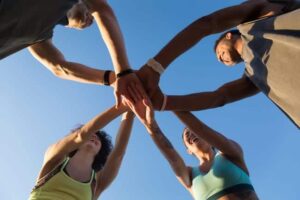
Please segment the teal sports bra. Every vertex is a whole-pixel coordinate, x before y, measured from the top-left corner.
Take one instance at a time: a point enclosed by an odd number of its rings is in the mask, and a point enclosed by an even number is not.
[[[227,159],[219,153],[217,153],[214,159],[213,164],[210,170],[205,175],[201,172],[199,167],[192,167],[192,189],[194,196],[195,200],[216,200],[221,197],[227,194],[232,193],[236,191],[240,191],[242,189],[249,189],[255,191],[251,183],[249,176],[239,167]]]

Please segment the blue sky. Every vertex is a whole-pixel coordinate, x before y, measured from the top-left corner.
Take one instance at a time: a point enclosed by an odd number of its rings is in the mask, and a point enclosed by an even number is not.
[[[114,104],[112,88],[77,83],[56,78],[32,57],[26,49],[0,61],[0,100],[1,110],[0,114],[1,140],[0,151],[2,155],[0,189],[1,187],[0,199],[11,200],[22,200],[27,198],[33,186],[43,160],[43,154],[48,146],[67,134],[76,124],[85,122]],[[194,113],[210,126],[242,145],[255,189],[261,199],[284,200],[298,200],[300,196],[298,185],[300,163],[297,150],[300,145],[300,134],[296,127],[262,94],[221,108]],[[133,68],[137,69],[158,52],[177,32],[196,19],[213,11],[242,1],[214,1],[210,2],[197,0],[185,1],[158,0],[144,1],[135,0],[121,1],[111,0],[110,2],[119,20],[124,36],[130,62]],[[104,192],[100,199],[109,200],[132,200],[139,199],[148,200],[152,199],[161,200],[170,199],[174,200],[193,199],[177,181],[170,168],[153,143],[142,125],[136,120],[132,135],[124,161],[118,177],[108,190]],[[227,68],[217,61],[212,49],[216,35],[204,39],[199,44],[172,63],[161,79],[160,86],[166,94],[186,94],[196,92],[213,90],[227,82],[241,77],[243,72],[243,64],[233,68]],[[95,25],[83,31],[78,31],[60,27],[55,28],[54,43],[65,55],[68,60],[80,62],[95,68],[112,69],[112,65],[106,48]],[[197,160],[187,154],[181,140],[181,132],[184,126],[169,112],[159,113],[155,115],[164,132],[185,160],[188,165],[198,165]],[[121,119],[117,119],[104,129],[114,138]]]

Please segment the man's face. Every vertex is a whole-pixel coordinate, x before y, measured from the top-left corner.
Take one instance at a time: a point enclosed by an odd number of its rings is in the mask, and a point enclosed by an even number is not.
[[[87,7],[82,3],[77,3],[69,10],[67,14],[68,19],[68,23],[69,22],[67,26],[71,28],[80,29],[86,28],[87,27],[91,25],[93,21],[93,17],[90,13]]]
[[[216,47],[216,55],[218,60],[228,66],[232,66],[239,63],[239,62],[243,61],[240,55],[234,47],[233,42],[233,40],[229,40],[225,38],[224,39],[220,41],[218,45]]]

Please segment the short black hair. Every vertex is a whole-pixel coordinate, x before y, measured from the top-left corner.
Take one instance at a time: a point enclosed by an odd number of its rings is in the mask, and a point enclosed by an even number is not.
[[[214,48],[214,52],[216,52],[216,48],[217,46],[220,42],[221,41],[225,38],[227,33],[231,33],[232,35],[236,35],[240,36],[241,34],[238,29],[234,29],[227,31],[220,35],[218,39],[215,41]]]
[[[107,159],[113,148],[113,147],[110,135],[108,135],[105,131],[101,130],[99,130],[94,134],[96,134],[101,142],[101,148],[99,152],[96,155],[93,162],[92,167],[95,171],[96,172],[100,171],[104,166],[107,160]],[[69,158],[70,157],[74,156],[78,149],[73,151],[69,154]],[[73,133],[78,130],[83,126],[81,124],[79,127],[74,130],[72,130],[72,134]]]

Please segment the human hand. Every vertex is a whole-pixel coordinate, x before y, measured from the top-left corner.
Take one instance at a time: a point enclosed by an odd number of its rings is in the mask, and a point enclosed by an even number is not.
[[[151,102],[155,110],[161,110],[164,99],[164,95],[159,87],[158,87],[151,98]]]
[[[147,98],[141,101],[137,102],[132,109],[132,110],[139,119],[144,125],[147,129],[151,128],[155,123],[154,110],[149,99]]]
[[[138,100],[147,96],[143,87],[142,84],[139,79],[136,75],[135,73],[131,73],[129,74],[128,74],[119,78],[117,78],[114,84],[114,93],[116,101],[116,103],[117,109],[122,103],[122,97],[128,101],[125,102],[133,104],[136,102],[134,100],[138,101]],[[129,93],[129,88],[133,88],[135,89],[130,92]]]
[[[146,65],[145,65],[141,67],[136,73],[139,78],[142,82],[146,92],[149,96],[149,97],[153,97],[152,96],[155,92],[158,87],[159,82],[160,78],[160,75],[152,69]]]

